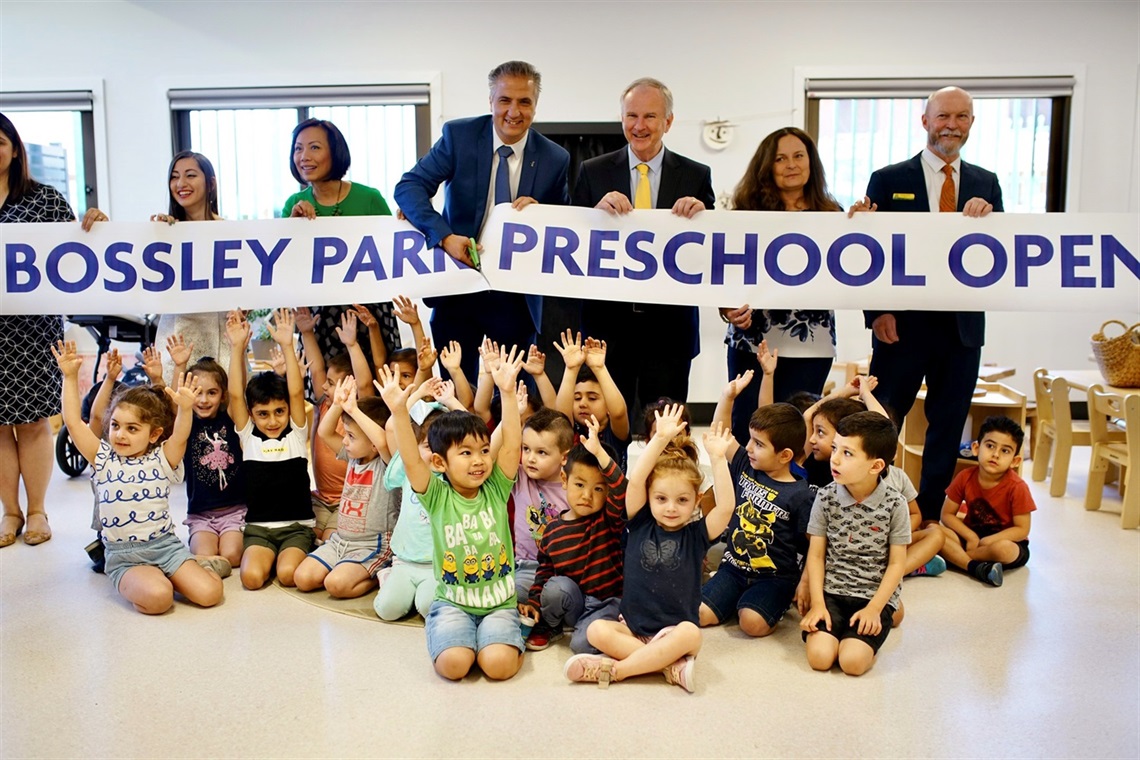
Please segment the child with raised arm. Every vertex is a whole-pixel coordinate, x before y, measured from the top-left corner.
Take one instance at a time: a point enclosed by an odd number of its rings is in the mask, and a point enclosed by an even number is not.
[[[807,559],[811,606],[800,622],[809,664],[814,670],[829,670],[837,661],[844,674],[860,676],[871,667],[892,626],[892,615],[899,607],[906,548],[911,539],[907,507],[901,495],[882,479],[897,447],[898,431],[889,419],[877,413],[865,411],[844,418],[838,425],[831,462],[834,482],[818,492],[808,527],[810,542]]]
[[[323,587],[335,598],[353,598],[361,596],[376,586],[376,575],[391,558],[391,537],[399,512],[399,497],[388,490],[383,483],[387,461],[390,457],[383,426],[389,415],[384,401],[373,397],[357,399],[355,379],[347,375],[337,382],[329,411],[319,425],[318,435],[327,447],[337,446],[337,458],[348,462],[336,530],[326,542],[309,554],[296,570],[294,580],[299,591],[311,591]],[[343,418],[343,434],[335,432]]]
[[[106,441],[100,439],[82,420],[77,376],[82,363],[73,342],[59,342],[51,349],[63,374],[62,408],[69,435],[79,451],[93,466],[100,529],[105,547],[105,572],[120,594],[144,614],[162,614],[172,607],[175,590],[191,602],[207,608],[221,601],[223,592],[221,577],[199,565],[176,534],[169,508],[169,493],[173,484],[181,481],[184,473],[182,463],[198,389],[193,377],[183,380],[178,391],[145,387],[128,388],[115,396],[109,409]]]
[[[435,421],[427,434],[432,453],[430,469],[420,458],[406,401],[411,394],[385,367],[381,372],[381,394],[392,413],[397,444],[411,489],[417,493],[431,521],[434,547],[433,565],[437,583],[436,597],[426,621],[427,645],[437,674],[452,681],[462,679],[476,662],[488,678],[502,681],[513,676],[521,666],[524,644],[521,633],[514,579],[514,559],[506,504],[520,463],[521,430],[514,386],[523,361],[513,350],[502,352],[493,376],[503,398],[501,448],[492,459],[486,424],[477,416],[467,412],[448,412]],[[447,479],[433,478],[432,469],[443,473]]]
[[[538,568],[526,598],[520,602],[520,614],[539,621],[527,639],[528,650],[541,650],[562,635],[563,625],[574,626],[569,648],[575,653],[597,652],[587,639],[588,626],[595,620],[618,620],[623,583],[622,531],[625,527],[625,477],[599,439],[597,420],[587,422],[588,433],[564,458],[560,474],[569,508],[548,524],[538,540]]]
[[[350,310],[343,312],[336,333],[346,350],[325,360],[321,352],[315,329],[317,321],[308,308],[298,307],[293,312],[309,367],[309,378],[313,390],[314,424],[319,431],[320,424],[332,405],[332,391],[343,378],[351,376],[356,380],[362,398],[373,396],[371,371],[358,339],[357,312]],[[317,541],[327,541],[336,530],[342,490],[347,472],[346,462],[337,458],[336,453],[339,449],[339,437],[344,435],[343,427],[338,426],[335,432],[338,442],[337,448],[330,448],[320,435],[310,435],[311,441],[310,455],[315,486],[311,493],[312,510],[316,522],[314,528]]]
[[[790,465],[803,449],[807,430],[801,412],[788,403],[761,405],[749,419],[749,441],[743,448],[734,438],[727,447],[735,504],[726,535],[726,550],[716,572],[701,589],[700,625],[716,625],[736,614],[742,631],[755,638],[769,635],[794,600],[807,600],[807,581],[799,558],[806,553],[808,520],[815,494],[808,482],[791,474]],[[749,371],[727,384],[721,400],[734,398],[748,381]],[[714,413],[714,423],[728,424],[731,411],[721,402]]]
[[[692,440],[679,445],[675,440],[683,428],[680,405],[657,416],[655,432],[645,452],[629,475],[626,496],[626,514],[629,521],[624,560],[624,585],[620,621],[596,620],[587,629],[588,642],[604,654],[578,654],[568,660],[563,671],[569,680],[597,682],[604,688],[611,682],[646,673],[662,672],[667,682],[694,691],[694,657],[700,648],[702,636],[699,627],[701,565],[712,541],[724,531],[732,514],[734,497],[726,455],[732,432],[716,423],[703,441],[713,463],[716,506],[703,519],[692,520],[702,478]]]
[[[1036,508],[1029,487],[1015,471],[1021,461],[1020,451],[1024,442],[1024,432],[1014,420],[1001,416],[993,416],[983,420],[978,440],[972,443],[972,451],[979,464],[958,474],[947,489],[947,498],[942,509],[940,530],[946,535],[940,554],[951,564],[981,581],[996,587],[1002,585],[1005,571],[1025,565],[1029,558],[1028,538],[1031,524],[1031,514]]]
[[[226,329],[232,347],[229,380],[229,411],[242,445],[247,488],[247,511],[240,573],[243,586],[251,591],[263,587],[275,570],[282,585],[294,586],[294,573],[313,545],[315,538],[308,469],[309,445],[303,384],[300,368],[293,346],[294,319],[292,310],[280,309],[275,312],[271,335],[282,348],[286,363],[286,377],[282,378],[271,371],[258,373],[246,382],[246,350],[251,328],[241,311],[229,312]]]
[[[601,440],[615,450],[619,467],[625,468],[627,451],[630,440],[630,426],[626,402],[605,366],[607,347],[605,343],[588,337],[584,345],[580,334],[574,335],[567,329],[562,335],[562,343],[553,344],[564,359],[565,370],[557,396],[557,409],[574,421],[577,435],[585,435],[587,421],[593,415],[601,425]]]

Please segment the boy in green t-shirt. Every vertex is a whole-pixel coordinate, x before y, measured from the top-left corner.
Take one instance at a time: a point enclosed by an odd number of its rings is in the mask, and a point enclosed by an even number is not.
[[[444,414],[433,423],[427,436],[432,453],[430,468],[420,457],[407,405],[413,387],[401,389],[398,379],[387,367],[380,367],[381,396],[391,409],[397,446],[406,468],[407,483],[419,496],[431,522],[436,595],[426,620],[427,645],[437,674],[454,681],[465,677],[475,662],[490,679],[507,680],[520,669],[524,647],[516,604],[513,545],[506,506],[520,463],[521,427],[515,384],[525,356],[503,349],[492,375],[502,397],[502,446],[492,460],[487,425],[475,414],[459,411]],[[444,473],[446,480],[432,477],[432,470]]]

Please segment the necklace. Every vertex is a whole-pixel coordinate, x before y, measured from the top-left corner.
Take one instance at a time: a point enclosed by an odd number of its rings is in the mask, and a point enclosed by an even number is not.
[[[343,180],[338,179],[338,183],[336,195],[336,201],[332,212],[330,215],[335,217],[341,215],[341,197],[340,197],[343,185]],[[315,202],[317,199],[315,186],[310,186],[310,187]]]

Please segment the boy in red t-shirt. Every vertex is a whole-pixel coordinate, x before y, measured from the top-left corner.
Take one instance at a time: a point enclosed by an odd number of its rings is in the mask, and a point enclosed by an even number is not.
[[[972,444],[972,450],[979,460],[978,466],[959,473],[947,489],[941,519],[946,538],[941,554],[948,563],[966,571],[977,579],[995,586],[1002,586],[1004,571],[1025,565],[1029,558],[1028,539],[1032,513],[1036,508],[1028,486],[1015,471],[1021,460],[1020,452],[1024,439],[1024,432],[1016,422],[1006,417],[994,416],[986,419],[981,426],[978,440]]]

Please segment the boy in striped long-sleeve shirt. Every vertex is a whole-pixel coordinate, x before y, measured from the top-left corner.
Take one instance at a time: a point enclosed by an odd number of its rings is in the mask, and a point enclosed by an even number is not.
[[[540,619],[527,641],[527,649],[544,650],[551,642],[561,637],[563,625],[574,626],[570,646],[575,654],[598,652],[587,642],[586,631],[591,622],[601,619],[618,620],[623,582],[623,557],[621,535],[625,525],[625,499],[626,481],[611,451],[599,440],[597,420],[591,420],[587,434],[567,455],[562,474],[569,510],[547,525],[539,543],[539,566],[527,601],[519,604],[521,614]]]

